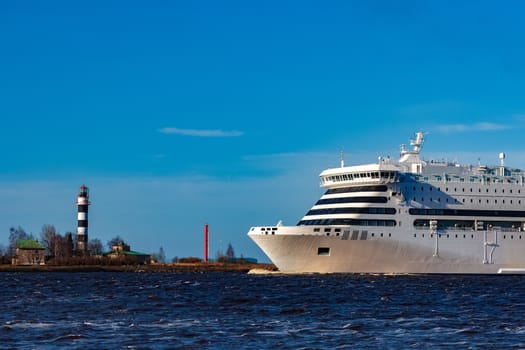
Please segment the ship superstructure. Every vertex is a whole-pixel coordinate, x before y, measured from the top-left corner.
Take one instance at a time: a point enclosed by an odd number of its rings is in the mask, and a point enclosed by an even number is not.
[[[424,132],[417,132],[409,150],[402,144],[399,161],[380,157],[378,163],[346,167],[341,159],[341,167],[324,170],[320,175],[321,186],[327,190],[296,226],[276,226],[252,227],[248,234],[282,272],[300,273],[305,272],[398,273],[525,273],[525,201],[524,172],[505,166],[505,155],[500,153],[500,166],[465,165],[443,161],[425,161],[419,158],[424,139]]]

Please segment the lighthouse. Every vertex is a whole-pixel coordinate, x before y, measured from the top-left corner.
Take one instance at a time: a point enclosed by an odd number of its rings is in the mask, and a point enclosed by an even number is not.
[[[79,255],[83,255],[87,253],[88,233],[88,207],[90,203],[89,200],[89,189],[83,184],[80,188],[79,193],[77,198],[78,216],[77,239],[77,251]]]

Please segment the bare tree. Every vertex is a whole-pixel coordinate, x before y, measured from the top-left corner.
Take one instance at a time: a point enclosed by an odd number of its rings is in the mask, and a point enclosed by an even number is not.
[[[69,257],[73,256],[74,248],[73,236],[71,232],[67,232],[69,233],[66,233],[63,248],[64,250],[63,255],[64,253],[64,257]]]
[[[113,238],[107,242],[107,245],[110,251],[113,249],[113,246],[117,245],[122,242],[124,244],[126,244],[124,240],[118,235],[117,236]]]
[[[159,262],[164,263],[165,263],[166,259],[165,253],[163,247],[161,246],[159,250]]]
[[[101,255],[103,252],[103,246],[102,242],[98,239],[93,239],[88,242],[88,251],[90,254],[91,255]]]
[[[7,249],[4,245],[0,243],[0,261],[4,259],[3,258],[7,255]]]
[[[28,234],[21,226],[16,227],[18,228],[12,227],[10,228],[9,232],[9,241],[8,254],[10,258],[14,256],[16,253],[16,247],[17,241],[21,240],[32,239],[34,238],[32,234]]]
[[[229,244],[226,252],[226,256],[228,259],[232,259],[235,258],[235,255],[233,247],[230,242]]]
[[[161,246],[158,253],[153,253],[150,255],[152,260],[153,260],[159,263],[165,263],[166,259],[164,250],[162,246]]]
[[[41,239],[43,243],[46,248],[46,253],[49,255],[56,256],[58,247],[58,238],[57,240],[58,233],[54,225],[44,224],[41,231]]]

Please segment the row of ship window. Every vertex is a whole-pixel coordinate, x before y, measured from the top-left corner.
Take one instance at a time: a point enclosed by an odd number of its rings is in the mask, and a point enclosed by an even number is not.
[[[411,215],[446,216],[464,216],[487,217],[525,217],[525,211],[513,210],[487,210],[465,209],[430,209],[410,208],[407,212]],[[312,209],[304,216],[341,214],[360,214],[383,215],[392,215],[396,214],[396,208],[374,207],[339,207],[333,208]]]
[[[471,239],[474,239],[474,234],[467,235],[467,234],[460,235],[456,234],[454,236],[456,237],[451,237],[454,235],[446,234],[437,234],[439,238],[445,237],[448,238],[468,238],[469,235]],[[522,235],[503,235],[503,239],[508,239],[506,238],[513,239],[517,239],[521,240],[522,239]],[[436,234],[429,234],[431,235],[427,235],[427,237],[434,238]],[[425,238],[425,234],[420,234],[420,238]],[[415,232],[413,235],[414,239],[418,236]]]
[[[509,234],[511,235],[504,234],[502,239],[507,239],[507,237],[512,240],[516,238],[516,239],[522,240],[522,235],[517,235]],[[447,234],[430,234],[426,237],[434,238],[435,235],[436,235],[440,238],[444,237],[449,238],[453,235]],[[465,234],[461,235],[455,234],[453,238],[462,238],[466,239],[468,235],[472,239],[474,238],[474,234],[469,235]],[[387,235],[383,233],[379,233],[378,237],[387,237],[391,238],[393,234],[389,233]],[[335,236],[338,237],[341,235],[341,229],[336,228],[334,231]],[[331,236],[331,229],[325,229],[326,236]],[[361,234],[361,240],[365,239],[366,234]],[[320,228],[315,228],[313,232],[320,232]],[[424,238],[425,238],[425,233],[421,233],[419,237]],[[413,237],[416,238],[418,237],[418,234],[414,232]],[[376,233],[371,233],[371,237],[375,237]],[[272,231],[271,234],[274,235],[276,231]],[[265,232],[267,234],[271,232]],[[358,232],[357,230],[353,232]],[[355,238],[352,239],[355,240]],[[362,231],[365,232],[367,231]]]
[[[388,188],[384,185],[375,185],[373,186],[358,186],[339,188],[328,189],[325,194],[338,194],[343,193],[364,192],[386,192]]]
[[[350,203],[386,203],[389,199],[386,197],[380,197],[375,196],[371,197],[354,197],[332,198],[321,199],[317,201],[315,205],[333,204]],[[445,198],[445,202],[448,203],[452,202],[455,203],[459,203],[459,200],[454,198]],[[510,203],[507,203],[505,199],[501,199],[501,204],[514,204],[514,199],[509,199]],[[481,204],[484,200],[478,198],[478,203]],[[412,200],[417,203],[417,198],[413,196]],[[516,204],[521,205],[522,203],[521,198]],[[491,203],[491,199],[486,199],[487,204]],[[425,197],[421,197],[421,202],[425,202]],[[498,204],[498,199],[494,199],[494,204]],[[433,202],[434,198],[430,197],[428,201]],[[438,202],[441,202],[441,198],[434,199]],[[470,198],[470,203],[474,203],[474,199]],[[461,203],[466,203],[465,198],[463,198]]]
[[[387,235],[383,233],[381,233],[380,232],[379,237],[387,237]],[[335,232],[335,236],[338,237],[342,234],[339,232]],[[330,232],[326,232],[326,236],[330,236],[331,234]],[[371,237],[375,237],[375,233],[371,233]],[[390,237],[393,235],[390,233],[388,233],[388,237]],[[362,237],[366,237],[366,233],[365,235],[360,236]],[[356,240],[355,238],[351,240]],[[361,238],[362,240],[366,238]],[[316,232],[315,229],[314,232]]]
[[[337,175],[327,176],[322,178],[323,182],[329,181],[334,182],[351,181],[357,179],[374,179],[391,180],[395,179],[396,172],[386,171],[382,171],[378,172],[372,172],[354,173]]]
[[[432,191],[435,187],[431,186],[429,186],[429,191]],[[425,187],[423,186],[421,186],[421,191],[424,191]],[[480,193],[482,192],[481,188],[478,188],[478,193]],[[437,191],[441,191],[441,187],[437,187]],[[446,190],[444,191],[449,192],[449,188],[448,187],[444,189]],[[501,189],[501,193],[505,193],[505,189]],[[509,193],[513,193],[513,189],[509,189]],[[416,187],[414,185],[413,187],[413,191],[416,191]],[[489,193],[489,188],[486,188],[486,193]],[[454,188],[454,192],[457,192],[458,188]],[[470,192],[473,192],[473,188],[469,188]],[[520,188],[519,190],[518,188],[518,194],[522,193],[521,192]],[[497,193],[497,189],[495,187],[494,192],[495,193]],[[465,188],[462,188],[462,192],[465,192]],[[408,188],[404,188],[404,191],[408,190],[406,189]]]
[[[439,220],[437,223],[437,229],[440,230],[446,229],[463,230],[473,230],[478,224],[478,230],[490,230],[494,228],[516,231],[521,229],[522,223],[518,221],[488,221],[481,223],[474,220]],[[398,223],[394,220],[373,220],[351,219],[318,219],[314,220],[301,220],[296,226],[333,226],[337,225],[346,226],[366,226],[389,227],[395,227]],[[418,219],[413,221],[413,227],[417,229],[428,230],[429,228],[429,219]],[[319,232],[316,227],[313,232]],[[401,222],[399,222],[399,226],[401,226]]]
[[[460,209],[431,209],[409,208],[409,214],[414,215],[444,216],[463,216],[486,217],[525,217],[525,211],[505,210],[482,210]]]
[[[299,226],[303,225],[307,226],[316,225],[322,226],[341,225],[350,226],[348,225],[359,226],[382,226],[391,227],[396,226],[397,222],[394,220],[374,220],[352,219],[316,219],[314,220],[302,220],[296,225]]]
[[[389,200],[385,197],[372,196],[370,197],[353,197],[331,198],[327,198],[318,200],[315,205],[331,204],[352,203],[385,203]]]
[[[452,202],[457,203],[459,203],[458,199],[454,198],[450,198]],[[501,204],[506,204],[506,203],[505,199],[501,199]],[[517,204],[521,206],[522,201],[518,199]],[[478,203],[480,204],[484,201],[482,199],[478,199]],[[417,203],[417,198],[413,196],[413,201]],[[494,199],[494,204],[498,204],[498,199]],[[486,203],[489,204],[492,200],[486,199]],[[441,202],[441,198],[437,197],[439,198],[436,198],[437,202]],[[425,197],[421,197],[421,202],[425,201]],[[449,198],[446,198],[446,203],[450,203]],[[463,198],[461,203],[466,203],[465,198]],[[514,201],[511,199],[509,204],[514,204]],[[431,196],[429,199],[430,203],[431,201],[432,203],[433,199]],[[470,202],[470,203],[474,203],[474,201],[471,197]]]
[[[388,189],[388,187],[384,185],[376,185],[374,186],[360,186],[348,187],[340,188],[328,189],[325,194],[338,194],[343,193],[366,192],[386,192]],[[442,188],[438,187],[428,186],[428,190],[433,192],[433,188],[440,192]],[[488,193],[491,191],[487,187],[484,192]],[[449,192],[450,187],[446,187],[444,191]],[[421,191],[425,191],[425,186],[421,186]],[[462,188],[460,192],[466,192],[466,188]],[[498,193],[498,188],[494,188],[494,193]],[[508,189],[508,193],[513,193],[513,189]],[[411,190],[416,191],[416,186],[413,186]],[[453,190],[455,192],[459,191],[456,186]],[[473,193],[473,188],[469,188],[469,192]],[[478,188],[478,193],[482,192],[482,188]],[[516,193],[521,194],[521,190],[519,188]],[[501,189],[501,193],[505,193],[505,189]],[[408,188],[404,187],[403,191],[407,191]]]

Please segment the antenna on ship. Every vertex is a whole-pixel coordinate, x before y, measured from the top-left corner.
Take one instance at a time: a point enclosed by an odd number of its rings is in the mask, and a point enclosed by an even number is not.
[[[505,174],[505,164],[504,166],[505,160],[505,154],[506,153],[502,152],[499,154],[500,164],[500,168],[501,176],[504,176]]]
[[[344,160],[344,149],[341,149],[340,154],[340,161],[341,167],[342,169],[345,165]]]
[[[413,145],[413,154],[419,154],[421,149],[421,147],[424,141],[424,135],[427,133],[420,131],[416,133],[416,139],[411,141],[410,143],[412,147]]]

